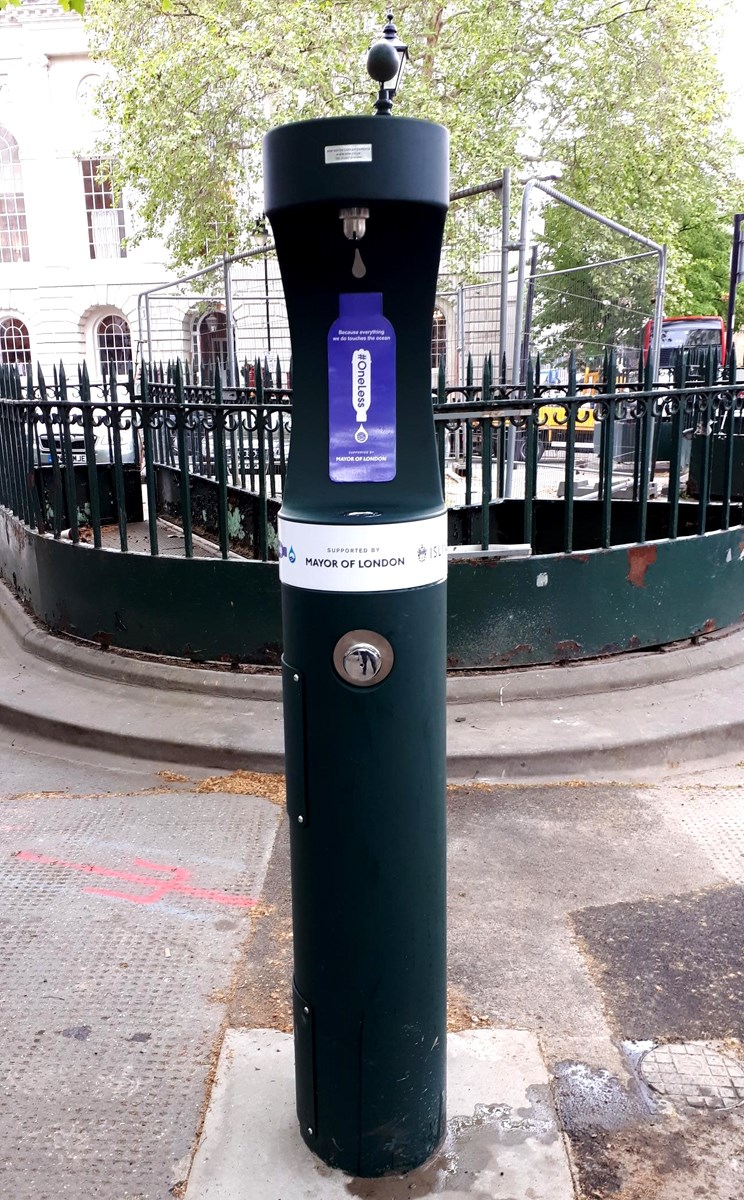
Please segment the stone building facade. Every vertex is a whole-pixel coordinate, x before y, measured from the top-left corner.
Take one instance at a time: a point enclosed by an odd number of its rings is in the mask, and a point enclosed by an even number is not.
[[[131,223],[126,201],[119,208],[110,185],[102,176],[94,152],[96,128],[91,99],[102,70],[88,57],[84,27],[80,18],[42,0],[26,0],[21,7],[7,8],[0,13],[0,361],[15,362],[24,370],[38,361],[47,372],[60,360],[71,366],[86,358],[92,377],[100,377],[103,364],[114,366],[120,375],[137,354],[137,295],[165,277],[165,250],[155,240],[131,249],[124,243]]]
[[[221,265],[200,281],[181,288],[176,283],[144,300],[144,294],[171,278],[164,243],[153,239],[132,247],[127,241],[133,222],[125,193],[120,206],[95,152],[98,128],[93,112],[94,93],[104,68],[89,58],[83,21],[75,14],[63,12],[56,0],[23,0],[21,5],[0,10],[0,362],[16,363],[23,373],[38,362],[48,376],[61,360],[69,369],[84,360],[94,381],[111,369],[121,376],[149,350],[156,361],[178,357],[192,365],[224,366],[228,343],[224,278]],[[267,254],[235,264],[232,269],[233,344],[237,364],[265,357],[273,372],[277,357],[286,372],[291,354],[280,279],[273,255]],[[463,378],[465,353],[472,351],[478,376],[483,355],[498,347],[498,276],[493,283],[471,289],[443,278],[432,336],[432,382],[436,382],[440,354],[445,358],[448,384]]]

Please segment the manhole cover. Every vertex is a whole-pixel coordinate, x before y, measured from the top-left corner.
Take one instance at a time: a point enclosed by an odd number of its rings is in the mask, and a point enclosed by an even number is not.
[[[654,1091],[674,1101],[683,1102],[694,1108],[703,1109],[730,1109],[744,1102],[744,1065],[735,1059],[720,1053],[702,1043],[691,1042],[658,1046],[646,1053],[641,1060],[640,1067],[643,1078]]]

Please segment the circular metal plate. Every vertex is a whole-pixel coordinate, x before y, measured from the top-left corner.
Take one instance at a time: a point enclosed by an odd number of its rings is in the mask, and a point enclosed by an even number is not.
[[[380,683],[389,675],[394,663],[394,653],[390,642],[380,634],[370,630],[358,629],[349,632],[341,637],[334,648],[333,661],[337,673],[344,682],[360,687],[367,687]]]
[[[730,1109],[744,1103],[744,1065],[732,1056],[721,1054],[703,1043],[690,1042],[657,1046],[644,1055],[640,1063],[641,1074],[652,1090],[677,1103],[681,1102],[698,1109]]]

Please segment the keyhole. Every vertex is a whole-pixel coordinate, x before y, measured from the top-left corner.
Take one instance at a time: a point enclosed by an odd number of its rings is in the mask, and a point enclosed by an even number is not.
[[[362,259],[359,248],[356,247],[352,268],[352,275],[357,279],[363,278],[366,274],[366,267]]]

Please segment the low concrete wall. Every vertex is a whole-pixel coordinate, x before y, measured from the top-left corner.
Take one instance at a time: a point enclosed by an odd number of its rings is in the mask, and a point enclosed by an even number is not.
[[[260,557],[261,502],[257,495],[239,488],[227,486],[227,524],[230,549],[249,558]],[[214,479],[191,473],[189,481],[192,532],[217,541],[219,536],[219,487]],[[180,486],[180,471],[157,463],[155,473],[158,514],[182,524],[182,506]],[[277,520],[282,501],[266,496],[266,540],[268,556],[272,561],[278,559],[278,543]]]
[[[514,666],[565,661],[655,646],[722,629],[744,620],[744,528],[697,536],[572,554],[547,554],[521,559],[455,561],[450,565],[448,589],[448,654],[451,668]],[[0,573],[47,626],[103,645],[201,660],[278,664],[281,651],[280,593],[277,564],[249,561],[153,557],[72,544],[30,531],[6,510],[0,508]]]

